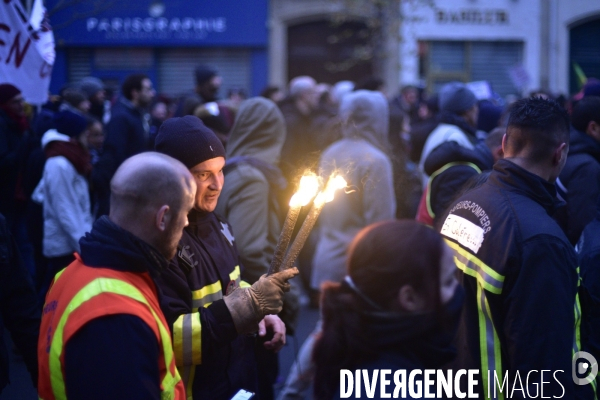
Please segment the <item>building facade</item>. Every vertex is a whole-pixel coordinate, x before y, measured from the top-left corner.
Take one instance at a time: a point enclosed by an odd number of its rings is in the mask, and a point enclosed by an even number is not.
[[[267,43],[268,39],[267,22],[268,0],[249,0],[241,6],[238,2],[228,1],[172,0],[138,0],[134,1],[90,0],[83,2],[71,2],[68,7],[60,8],[64,2],[58,0],[46,0],[55,36],[57,57],[53,72],[51,91],[55,93],[66,83],[78,81],[81,77],[93,75],[100,78],[110,87],[117,88],[127,74],[138,72],[146,73],[153,81],[158,93],[174,96],[190,91],[194,86],[193,70],[198,65],[203,64],[216,69],[223,78],[220,96],[224,97],[228,89],[240,88],[251,94],[258,94],[267,83]]]

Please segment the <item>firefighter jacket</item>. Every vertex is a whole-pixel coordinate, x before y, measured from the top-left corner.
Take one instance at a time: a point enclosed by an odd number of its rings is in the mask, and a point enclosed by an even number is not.
[[[157,251],[103,217],[93,226],[100,228],[81,240],[83,255],[89,248],[91,253],[103,249],[105,256],[96,257],[92,254],[86,254],[93,263],[106,262],[105,267],[86,265],[78,254],[74,262],[57,274],[47,295],[43,313],[38,346],[39,372],[38,390],[40,399],[91,399],[112,398],[185,399],[185,390],[176,367],[169,328],[161,311],[154,282],[150,274],[158,271],[149,271],[147,261],[151,259],[166,261]],[[114,236],[113,243],[119,236],[121,258],[112,262],[106,257],[114,256],[111,245],[98,246],[99,242],[93,240],[108,232]]]
[[[483,398],[507,398],[506,385],[501,395],[498,388],[494,396],[494,371],[501,385],[505,373],[511,389],[519,373],[524,388],[532,397],[542,378],[546,382],[543,396],[565,394],[563,398],[575,398],[571,370],[572,355],[580,346],[575,328],[580,316],[577,293],[578,275],[575,252],[561,229],[551,216],[559,204],[554,185],[507,160],[498,160],[487,181],[481,186],[466,193],[451,205],[441,228],[441,233],[455,253],[455,263],[460,272],[466,295],[458,335],[458,368],[480,369],[479,391]],[[511,398],[519,397],[522,392],[516,391]],[[540,370],[552,370],[542,376]]]
[[[161,307],[172,330],[175,356],[188,396],[197,399],[230,399],[240,388],[256,392],[256,359],[254,353],[254,338],[238,335],[229,312],[222,297],[238,285],[247,286],[240,278],[239,256],[231,229],[226,222],[215,214],[192,210],[188,216],[189,224],[184,230],[177,255],[157,281],[161,294]]]

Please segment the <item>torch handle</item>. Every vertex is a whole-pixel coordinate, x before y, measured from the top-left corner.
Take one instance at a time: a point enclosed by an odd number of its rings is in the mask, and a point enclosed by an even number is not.
[[[279,272],[281,268],[283,260],[299,215],[302,206],[290,206],[280,235],[278,241],[267,275]]]
[[[325,203],[318,204],[313,204],[290,248],[280,268],[284,270],[292,267],[295,261],[303,247],[321,212]]]

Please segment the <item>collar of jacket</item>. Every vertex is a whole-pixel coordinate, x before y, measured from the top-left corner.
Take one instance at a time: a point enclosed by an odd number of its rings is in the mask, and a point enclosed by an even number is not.
[[[92,267],[103,267],[128,272],[149,272],[151,276],[155,276],[168,267],[168,261],[160,254],[156,248],[115,224],[107,216],[103,216],[94,223],[92,230],[80,239],[81,257],[85,265]]]
[[[448,124],[453,125],[457,127],[462,130],[473,144],[477,143],[477,132],[476,128],[469,125],[465,119],[457,115],[457,114],[446,111],[442,111],[439,115],[439,122]]]
[[[135,106],[131,101],[124,97],[120,97],[119,100],[120,104],[121,103],[127,108],[137,112],[138,113],[142,115],[144,114],[144,110],[142,108],[138,107]]]
[[[488,180],[491,183],[513,192],[520,193],[538,203],[551,215],[555,212],[557,208],[564,206],[564,202],[558,199],[555,184],[551,183],[508,160],[503,159],[496,162]]]
[[[600,143],[590,136],[585,133],[572,128],[570,134],[570,144],[568,156],[570,157],[577,154],[587,154],[591,156],[599,162],[600,162]]]

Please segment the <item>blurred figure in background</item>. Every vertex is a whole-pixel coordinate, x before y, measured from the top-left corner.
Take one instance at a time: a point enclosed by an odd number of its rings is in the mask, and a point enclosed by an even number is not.
[[[277,86],[271,86],[273,85],[265,87],[259,96],[264,97],[271,100],[276,103],[278,103],[282,101],[285,97],[285,93]]]
[[[75,87],[85,94],[90,103],[89,112],[104,125],[108,124],[111,118],[111,105],[110,101],[106,99],[106,92],[104,83],[99,78],[89,76],[91,77],[84,77]]]

